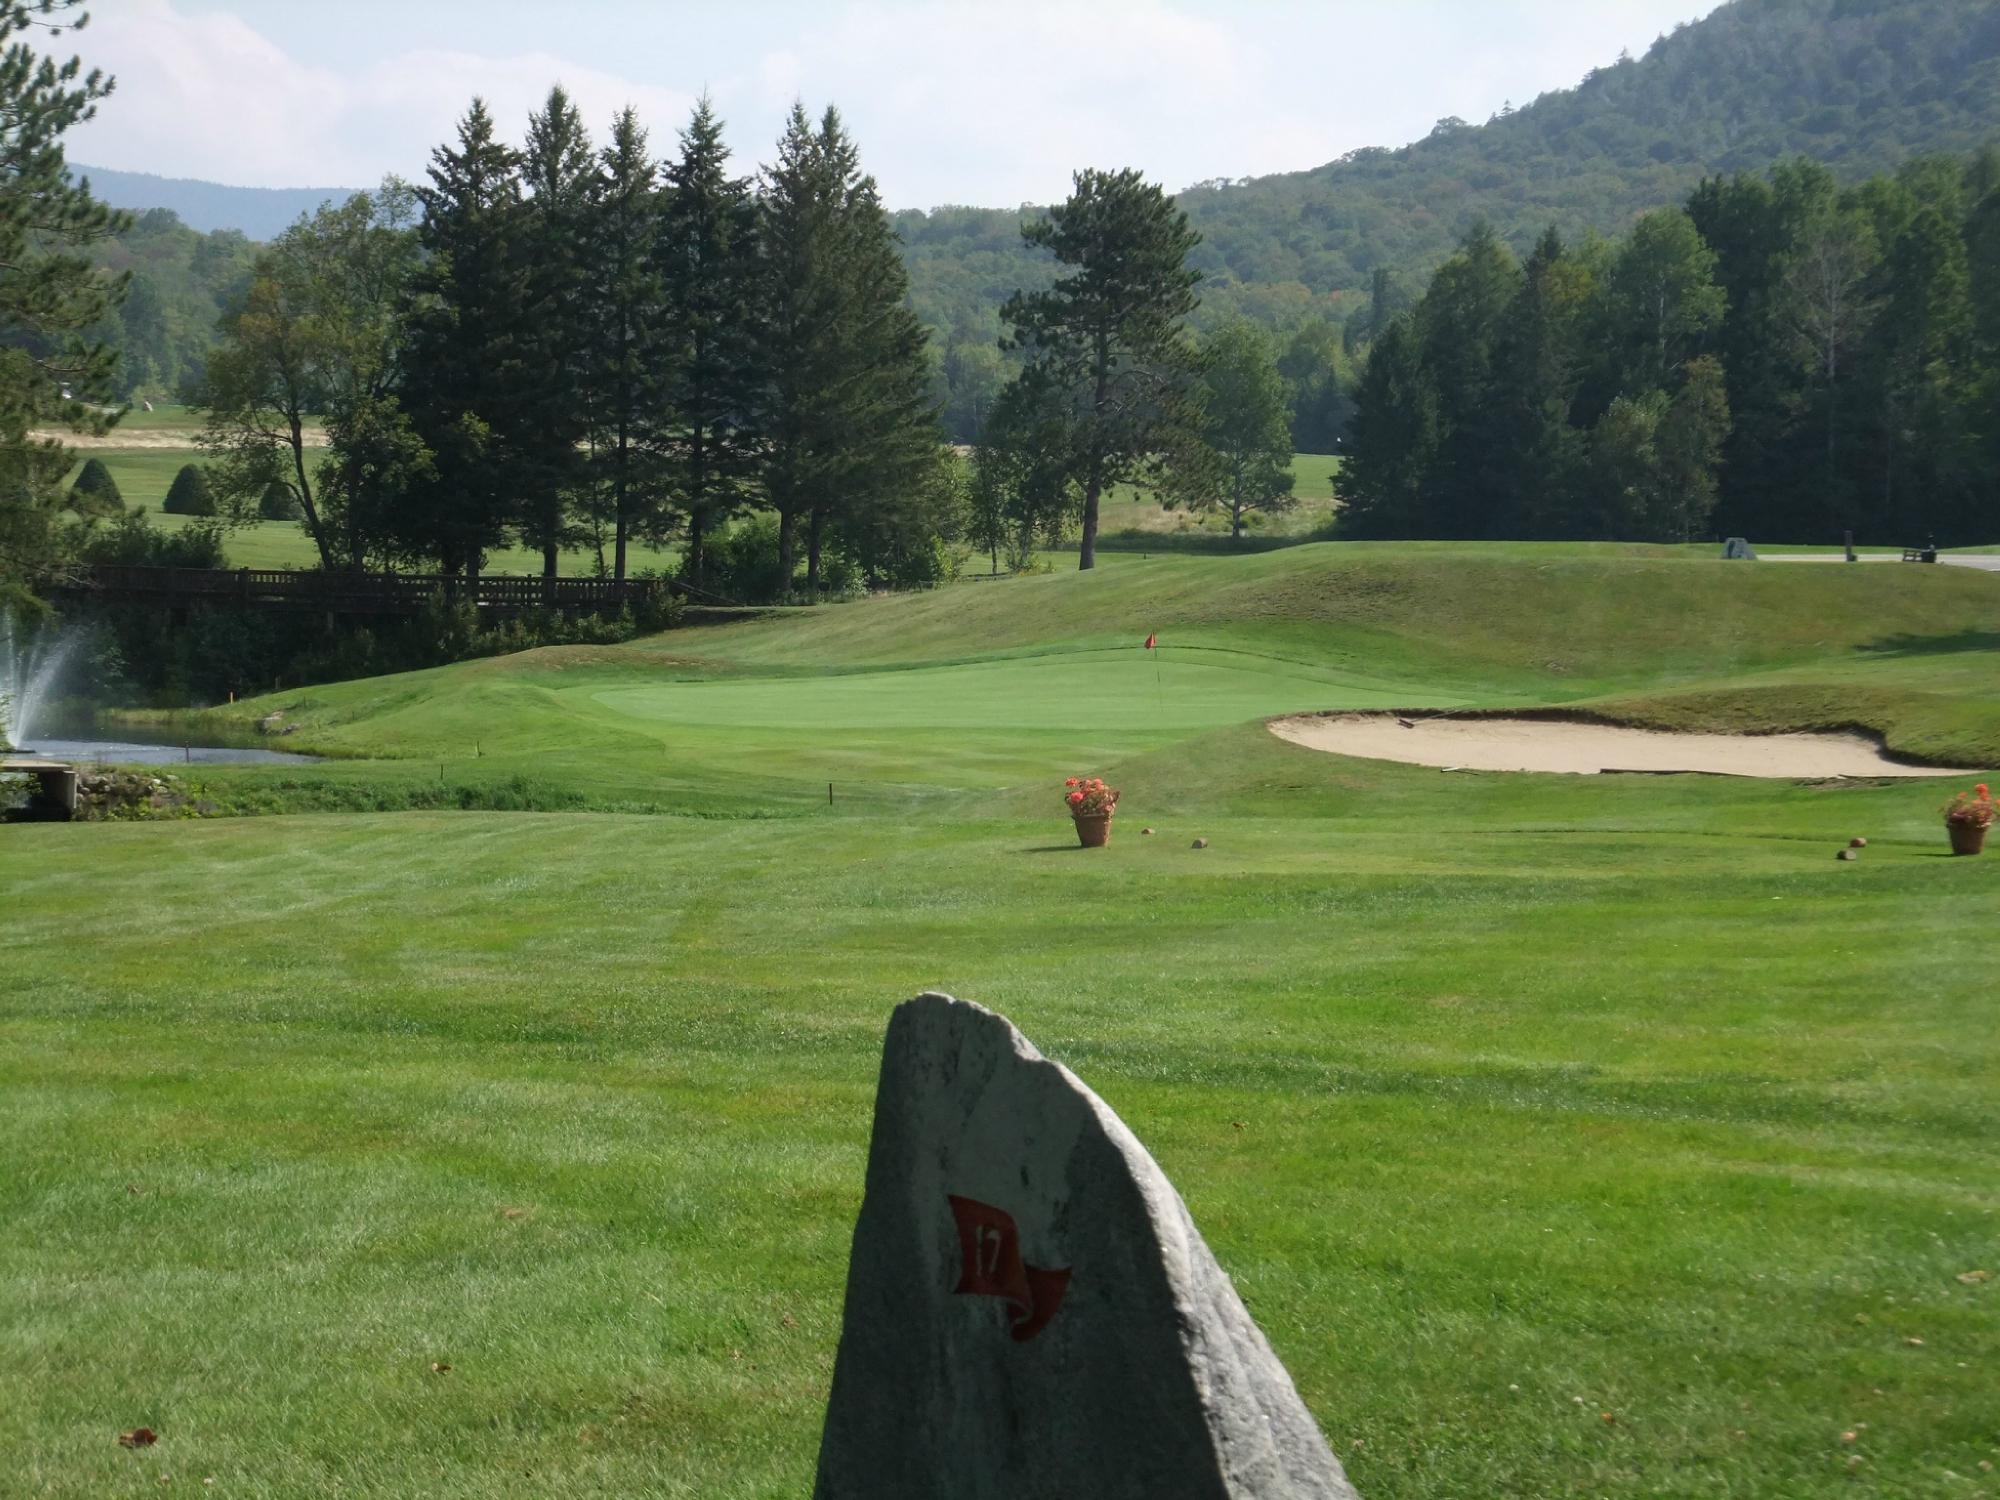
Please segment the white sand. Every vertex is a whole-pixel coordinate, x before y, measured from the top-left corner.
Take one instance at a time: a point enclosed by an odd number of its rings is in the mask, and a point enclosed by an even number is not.
[[[1499,718],[1458,719],[1412,718],[1413,728],[1404,728],[1395,715],[1357,713],[1290,717],[1272,721],[1268,728],[1280,737],[1308,748],[1352,756],[1448,768],[1593,774],[1609,770],[1705,772],[1785,779],[1903,776],[1962,776],[1976,773],[1956,769],[1906,765],[1889,759],[1875,743],[1859,735],[1794,733],[1757,736],[1662,732],[1608,725]]]

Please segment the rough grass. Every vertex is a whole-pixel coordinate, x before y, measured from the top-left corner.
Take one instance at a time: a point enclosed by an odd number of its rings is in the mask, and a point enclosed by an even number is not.
[[[1905,737],[1994,747],[1994,578],[1920,570],[1748,570],[1584,549],[1309,549],[1249,559],[1116,560],[1096,576],[1030,579],[278,696],[304,742],[400,758],[201,772],[205,792],[250,808],[487,808],[0,830],[0,1482],[0,1492],[100,1497],[182,1486],[264,1495],[786,1496],[809,1488],[886,1010],[926,986],[994,1004],[1098,1088],[1162,1160],[1357,1481],[1380,1496],[1976,1496],[2000,1454],[2000,1400],[1987,1373],[2000,1341],[2000,1051],[1989,974],[1999,864],[1947,857],[1932,785],[1805,786],[1720,779],[1456,775],[1317,754],[1270,737],[1259,715],[1353,702],[1601,701],[1749,727],[1851,701]],[[1110,850],[1082,854],[1055,806],[1060,776],[1102,770],[1126,791]],[[114,1435],[141,1424],[162,1441],[128,1453]]]

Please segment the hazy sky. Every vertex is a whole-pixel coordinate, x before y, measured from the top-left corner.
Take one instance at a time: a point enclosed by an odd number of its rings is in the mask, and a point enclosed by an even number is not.
[[[1066,0],[974,4],[868,0],[710,0],[91,0],[92,24],[73,40],[87,61],[117,75],[118,92],[72,139],[70,159],[100,166],[263,186],[369,186],[390,170],[414,178],[475,93],[485,96],[511,140],[554,80],[565,83],[598,133],[624,103],[636,106],[661,154],[704,88],[723,112],[743,172],[766,160],[791,99],[840,105],[891,207],[1042,202],[1063,196],[1072,168],[1137,166],[1175,190],[1198,180],[1311,168],[1357,146],[1406,144],[1447,114],[1481,122],[1505,101],[1522,104],[1715,7],[1713,0]]]

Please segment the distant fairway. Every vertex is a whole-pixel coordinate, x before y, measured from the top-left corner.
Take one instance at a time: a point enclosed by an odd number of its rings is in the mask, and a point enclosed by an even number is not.
[[[2000,860],[1948,858],[1936,806],[1954,786],[1452,773],[1302,750],[1265,732],[1264,716],[1334,707],[1590,705],[1642,723],[1740,730],[1862,725],[1907,753],[2000,767],[2000,577],[1945,568],[1751,568],[1669,548],[1301,546],[1242,558],[1112,556],[1100,570],[1007,580],[273,695],[216,714],[240,726],[276,710],[326,765],[189,771],[215,805],[296,816],[0,830],[0,1401],[0,1490],[92,1498],[216,1480],[217,1494],[758,1497],[806,1493],[831,1364],[883,1022],[894,1001],[935,986],[996,1006],[1099,1090],[1158,1155],[1366,1497],[1973,1495],[2000,1421],[1988,1365],[2000,1341],[2000,1244],[2000,1043],[1990,974]],[[1125,789],[1110,849],[1081,853],[1058,805],[1061,777],[1087,770]],[[143,1423],[162,1441],[128,1454],[113,1436]]]

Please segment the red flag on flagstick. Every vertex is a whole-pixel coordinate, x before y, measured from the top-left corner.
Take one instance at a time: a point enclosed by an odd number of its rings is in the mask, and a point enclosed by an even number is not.
[[[1156,648],[1156,634],[1150,632],[1144,643],[1144,649],[1148,650],[1152,650]]]

